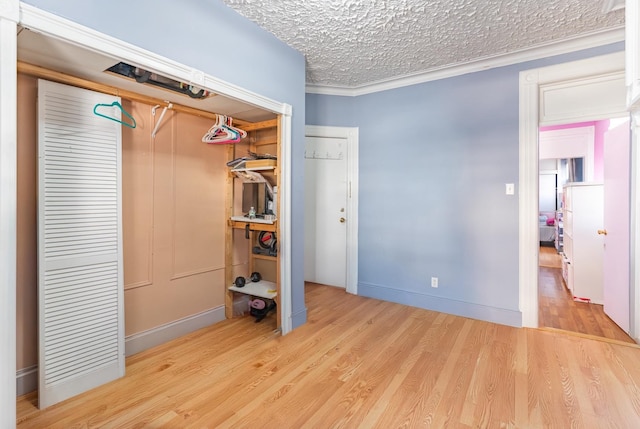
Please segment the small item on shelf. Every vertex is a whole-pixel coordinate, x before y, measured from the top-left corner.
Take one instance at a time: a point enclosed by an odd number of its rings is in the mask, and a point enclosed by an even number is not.
[[[268,249],[274,247],[277,240],[275,232],[263,231],[261,231],[258,236],[258,242],[261,248]]]
[[[274,216],[277,216],[278,198],[278,187],[273,185],[272,190],[272,195],[271,193],[272,199],[272,203],[270,209]]]
[[[246,279],[243,277],[240,276],[235,278],[234,285],[239,288],[240,288],[244,287],[246,283]]]
[[[250,157],[239,157],[241,158],[236,158],[226,163],[227,166],[233,168],[244,168],[245,166],[246,161],[254,159]]]
[[[255,219],[256,217],[256,212],[254,207],[252,206],[249,211],[248,216],[249,219]]]
[[[261,231],[258,236],[258,242],[259,246],[253,246],[253,254],[256,254],[270,256],[277,256],[277,241],[275,232]]]
[[[249,151],[247,156],[239,157],[227,162],[227,166],[234,169],[257,168],[269,168],[277,166],[277,157],[273,155],[267,154],[260,154],[253,152]]]
[[[257,323],[264,319],[272,309],[273,311],[276,307],[276,304],[274,300],[268,299],[259,298],[255,298],[249,302],[250,310],[250,314],[256,318],[255,322]]]
[[[202,138],[202,142],[210,144],[228,144],[240,142],[242,139],[247,137],[247,132],[239,128],[232,126],[233,120],[230,116],[216,114],[216,122],[207,132]]]
[[[257,246],[253,246],[253,254],[268,256],[277,256],[277,251],[274,246],[273,248],[265,249],[261,247]]]
[[[258,153],[250,151],[248,151],[249,156],[253,157],[255,159],[271,159],[276,160],[277,158],[277,156],[266,153]]]
[[[250,307],[254,309],[261,310],[265,308],[266,307],[266,303],[263,299],[257,298],[255,298],[249,302]]]
[[[242,288],[246,285],[248,280],[249,280],[254,283],[260,282],[262,279],[261,273],[257,272],[252,272],[249,278],[248,279],[242,276],[239,276],[235,278],[234,282],[234,286],[238,288]]]

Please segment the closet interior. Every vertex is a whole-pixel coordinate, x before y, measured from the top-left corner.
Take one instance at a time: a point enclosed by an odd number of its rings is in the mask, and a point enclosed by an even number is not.
[[[38,317],[38,182],[44,178],[38,176],[38,83],[41,79],[114,96],[114,105],[122,110],[121,201],[124,308],[124,333],[128,341],[126,354],[130,355],[157,343],[164,329],[174,336],[176,322],[197,319],[213,323],[221,319],[246,315],[248,322],[272,323],[275,329],[280,328],[280,282],[278,205],[280,142],[279,117],[272,112],[131,66],[133,77],[108,69],[122,65],[121,61],[21,28],[18,38],[18,208],[17,327],[18,369],[29,369],[38,364],[39,347],[38,338],[46,335],[46,328]],[[110,105],[96,105],[92,114],[109,121]]]

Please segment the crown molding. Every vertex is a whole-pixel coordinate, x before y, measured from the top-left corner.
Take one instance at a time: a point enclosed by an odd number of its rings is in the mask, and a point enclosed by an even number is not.
[[[604,0],[603,3],[602,12],[604,13],[608,13],[613,11],[620,10],[625,8],[625,0]]]
[[[306,93],[341,96],[359,96],[412,85],[491,69],[568,53],[618,42],[625,40],[625,31],[624,26],[617,27],[559,41],[552,42],[505,54],[490,56],[467,62],[429,70],[423,72],[396,77],[353,87],[307,84]]]

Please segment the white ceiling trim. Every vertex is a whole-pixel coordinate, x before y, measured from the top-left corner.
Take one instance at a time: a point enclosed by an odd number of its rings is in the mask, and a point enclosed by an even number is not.
[[[607,13],[625,8],[625,0],[604,0],[602,10],[603,13]]]
[[[477,60],[427,71],[379,81],[355,87],[347,87],[307,84],[305,92],[315,94],[345,96],[358,96],[427,82],[520,63],[605,45],[625,40],[625,30],[623,25],[618,27],[609,29],[559,41],[549,43],[509,53],[487,57]]]

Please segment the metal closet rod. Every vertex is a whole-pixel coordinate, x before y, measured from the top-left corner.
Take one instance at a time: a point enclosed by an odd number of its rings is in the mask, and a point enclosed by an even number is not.
[[[167,106],[172,103],[172,110],[207,118],[213,119],[217,119],[217,114],[207,111],[190,107],[143,95],[130,91],[91,81],[21,61],[17,61],[17,71],[24,74],[53,81],[117,96],[131,101],[135,101],[151,105],[156,105]],[[277,119],[275,119],[259,122],[250,122],[234,119],[234,123],[246,131],[269,128],[277,127]]]

